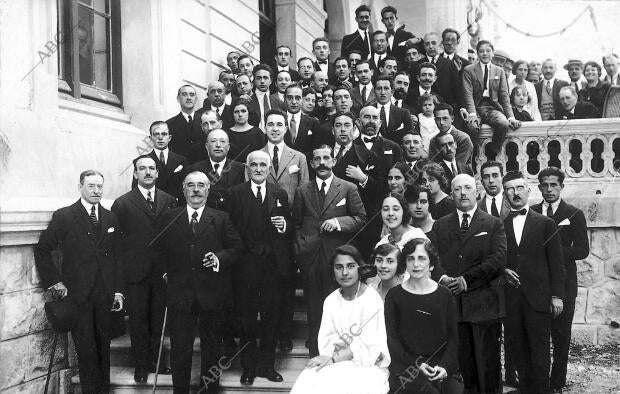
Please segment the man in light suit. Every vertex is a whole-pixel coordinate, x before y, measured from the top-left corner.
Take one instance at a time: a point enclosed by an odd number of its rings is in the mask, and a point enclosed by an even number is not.
[[[295,193],[292,214],[297,230],[294,248],[297,262],[304,278],[304,289],[308,302],[309,345],[310,357],[318,355],[317,337],[322,315],[323,300],[337,287],[328,263],[329,259],[335,248],[352,241],[356,234],[366,224],[367,216],[356,186],[333,175],[332,171],[335,161],[332,149],[328,146],[321,146],[313,151],[312,166],[316,174],[316,178],[300,186]]]
[[[192,145],[204,142],[204,135],[200,127],[200,117],[202,110],[200,109],[196,111],[194,109],[197,99],[196,91],[194,87],[190,85],[183,85],[178,89],[177,100],[181,109],[180,113],[166,121],[171,138],[170,144],[170,149],[186,158]]]
[[[557,119],[557,114],[561,109],[559,93],[561,88],[569,85],[568,82],[561,80],[555,78],[556,70],[556,63],[551,59],[546,59],[542,65],[542,73],[544,78],[535,84],[535,89],[537,94],[538,102],[542,120],[550,120]]]
[[[276,184],[266,182],[271,166],[269,154],[261,150],[248,153],[246,164],[249,181],[229,189],[230,217],[243,242],[244,247],[234,274],[235,278],[238,303],[237,307],[242,323],[241,343],[245,345],[241,357],[243,372],[239,382],[244,385],[253,385],[256,376],[275,382],[282,382],[284,378],[274,369],[276,340],[280,318],[281,302],[279,287],[281,282],[291,279],[293,266],[291,259],[288,239],[293,230],[290,221],[290,211],[286,192]],[[259,311],[261,316],[260,329],[256,320]],[[255,341],[260,337],[260,349]]]
[[[102,173],[92,170],[81,172],[78,189],[82,197],[72,205],[55,211],[46,230],[42,232],[39,241],[34,250],[35,263],[44,288],[51,290],[53,295],[63,298],[67,297],[67,301],[77,305],[77,313],[71,329],[71,333],[77,353],[80,382],[83,393],[100,393],[108,391],[110,382],[110,310],[119,311],[123,309],[123,264],[118,235],[118,223],[116,215],[100,205],[104,181]],[[58,267],[52,255],[55,250],[60,250],[62,266]]]
[[[369,29],[371,21],[371,9],[366,5],[360,5],[355,11],[355,17],[358,27],[357,31],[343,37],[341,47],[341,56],[348,58],[351,51],[356,50],[361,54],[362,59],[367,60],[372,53],[371,39]]]
[[[452,196],[457,208],[456,211],[437,220],[433,225],[431,238],[439,253],[441,263],[440,268],[433,271],[433,278],[447,286],[456,297],[459,340],[459,363],[463,377],[466,392],[477,393],[501,393],[500,337],[501,333],[501,319],[506,315],[502,274],[506,263],[506,236],[502,221],[476,208],[476,181],[471,175],[459,174],[452,181]]]
[[[287,192],[288,200],[288,206],[292,207],[296,188],[309,181],[309,174],[306,156],[302,153],[288,147],[284,141],[284,136],[287,131],[286,114],[278,110],[272,110],[267,114],[266,127],[268,143],[262,150],[269,154],[272,162],[267,181],[278,185]],[[297,269],[294,269],[290,277],[278,282],[281,290],[281,306],[279,332],[279,346],[282,351],[292,351],[292,330],[295,293],[295,281],[293,275]]]
[[[407,109],[394,106],[391,101],[393,89],[391,77],[380,76],[375,83],[375,95],[377,98],[377,107],[380,113],[381,127],[380,133],[384,137],[393,141],[398,144],[402,140],[402,136],[412,129],[412,124],[411,115]]]
[[[148,155],[156,161],[158,172],[158,177],[156,181],[156,186],[167,193],[179,199],[181,203],[184,201],[181,189],[181,184],[183,177],[188,165],[187,160],[185,157],[172,151],[169,145],[173,138],[169,131],[167,123],[162,121],[154,121],[149,128],[150,135],[153,145],[153,149]],[[137,180],[133,177],[132,184],[132,188],[136,188]]]
[[[491,155],[496,155],[499,151],[509,128],[517,129],[521,123],[515,119],[511,108],[506,77],[503,69],[491,63],[493,56],[494,48],[491,42],[482,39],[477,45],[477,52],[479,61],[464,68],[462,75],[463,81],[464,99],[468,116],[466,120],[470,136],[476,136],[480,121],[493,127],[493,134],[492,141],[489,145]]]
[[[507,280],[506,293],[505,345],[509,350],[516,364],[519,380],[519,389],[521,393],[546,393],[549,389],[550,347],[551,321],[562,313],[565,294],[565,271],[562,246],[555,222],[551,219],[534,211],[528,206],[529,194],[529,187],[521,172],[513,171],[506,174],[503,179],[504,194],[511,206],[511,211],[504,221],[507,240],[507,262],[504,276]]]
[[[561,392],[562,388],[566,383],[567,362],[571,336],[571,330],[577,293],[577,270],[575,261],[587,258],[589,251],[589,244],[586,220],[583,211],[574,206],[567,203],[561,197],[561,193],[564,187],[563,183],[565,176],[563,171],[555,167],[549,167],[539,172],[538,177],[539,185],[544,201],[531,207],[535,211],[552,218],[558,227],[559,236],[561,240],[566,273],[565,288],[565,295],[562,313],[551,322],[551,337],[553,345],[553,362],[551,371],[550,384],[552,392]]]
[[[149,248],[149,244],[154,237],[154,224],[158,217],[176,207],[176,198],[155,187],[158,174],[156,162],[151,156],[143,155],[133,160],[134,177],[137,181],[137,187],[116,199],[110,209],[118,217],[118,229],[124,267],[124,275],[129,317],[131,346],[135,365],[134,380],[138,383],[146,383],[148,372],[155,372],[165,304],[165,287],[162,277],[163,272],[157,272],[153,266]],[[169,368],[160,366],[159,374],[170,374]]]
[[[163,272],[167,282],[168,325],[171,341],[172,380],[175,393],[189,393],[193,348],[197,319],[201,350],[201,377],[208,393],[218,393],[219,374],[213,375],[209,368],[218,364],[218,352],[221,335],[220,327],[225,309],[231,305],[232,295],[231,270],[243,248],[242,242],[227,213],[206,206],[210,183],[206,174],[194,170],[185,177],[183,187],[187,205],[170,211],[161,216],[156,225],[156,237],[153,243],[154,263],[158,272]]]

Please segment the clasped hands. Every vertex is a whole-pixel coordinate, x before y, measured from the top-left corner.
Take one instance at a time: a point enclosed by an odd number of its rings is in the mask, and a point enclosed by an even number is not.
[[[285,220],[284,216],[272,216],[271,218],[271,222],[278,231],[283,232],[285,231]]]
[[[446,275],[440,279],[440,283],[447,287],[455,295],[463,292],[467,290],[467,285],[465,280],[462,276],[456,277],[450,277]]]
[[[439,366],[432,367],[425,363],[421,363],[419,369],[430,381],[441,380],[445,379],[447,376],[447,371],[443,367]]]
[[[65,286],[63,282],[58,282],[49,288],[52,296],[61,299],[65,298],[68,294],[68,290],[66,286]],[[114,295],[114,300],[112,306],[111,311],[116,312],[123,310],[124,301],[124,297],[118,293]]]

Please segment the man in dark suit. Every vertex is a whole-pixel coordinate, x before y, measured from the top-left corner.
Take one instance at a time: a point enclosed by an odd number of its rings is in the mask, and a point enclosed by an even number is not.
[[[183,175],[187,169],[188,164],[186,158],[172,151],[169,147],[172,137],[168,130],[168,126],[166,122],[156,121],[151,124],[149,129],[153,145],[153,149],[148,155],[156,161],[158,172],[158,176],[156,182],[156,187],[178,199],[183,202],[183,195],[181,190],[181,186]],[[132,188],[136,188],[137,180],[134,178],[132,182]]]
[[[354,81],[351,77],[351,72],[347,58],[343,57],[337,57],[334,62],[335,76],[335,80],[331,81],[334,85],[339,86],[343,86],[349,89],[353,88]]]
[[[362,108],[368,105],[376,105],[376,99],[372,82],[373,75],[373,71],[368,61],[362,60],[356,64],[355,70],[358,80],[358,85],[349,90],[353,103],[353,105],[357,112]]]
[[[308,57],[303,57],[297,60],[297,68],[301,78],[298,82],[302,88],[310,87],[312,83],[312,76],[316,69],[315,66],[314,61]]]
[[[272,94],[272,96],[276,95],[277,97],[283,104],[285,100],[285,91],[287,87],[293,83],[291,75],[293,75],[289,71],[283,70],[277,73],[276,80],[276,93]]]
[[[393,6],[387,6],[381,9],[381,20],[385,27],[387,38],[387,53],[390,55],[395,57],[400,68],[404,63],[407,42],[408,43],[414,44],[420,41],[418,37],[417,41],[414,34],[405,30],[405,25],[400,25],[398,20],[397,11]]]
[[[561,108],[556,114],[556,119],[578,119],[601,118],[601,113],[591,102],[578,102],[578,97],[575,89],[571,86],[567,86],[560,88],[559,97]]]
[[[395,107],[391,101],[393,88],[391,78],[382,76],[378,78],[375,84],[375,95],[377,99],[377,107],[380,113],[381,127],[380,132],[382,136],[395,142],[398,144],[401,140],[403,135],[412,129],[412,124],[411,115],[407,109]]]
[[[264,126],[265,114],[271,109],[283,109],[282,104],[279,100],[271,96],[270,89],[272,81],[272,68],[265,64],[257,64],[253,70],[253,81],[255,89],[248,107],[248,110],[258,115],[258,124],[254,124],[255,126],[259,126],[261,130],[264,130]]]
[[[586,259],[589,253],[589,244],[586,220],[583,211],[574,206],[567,203],[561,198],[561,193],[564,187],[563,183],[565,176],[563,171],[555,167],[549,167],[539,172],[538,177],[539,185],[544,201],[531,207],[532,210],[552,218],[556,223],[561,241],[566,274],[565,285],[565,297],[563,303],[563,312],[551,322],[551,337],[553,345],[553,361],[550,379],[550,387],[553,392],[561,392],[562,387],[566,385],[566,377],[568,356],[571,336],[571,330],[577,293],[577,272],[575,260]]]
[[[134,378],[137,383],[146,383],[148,372],[154,372],[157,364],[159,342],[161,334],[165,302],[165,287],[162,277],[163,272],[157,272],[153,266],[149,248],[149,244],[154,237],[154,222],[164,213],[176,207],[176,198],[155,187],[158,174],[156,162],[151,156],[143,155],[133,160],[134,177],[137,181],[137,187],[116,199],[110,209],[117,215],[119,237],[124,265],[125,290],[127,295],[127,308],[129,315],[130,336],[135,367]],[[169,368],[160,366],[159,374],[170,374]]]
[[[443,57],[451,62],[459,73],[467,66],[471,64],[469,60],[465,58],[458,55],[457,52],[460,42],[460,33],[456,30],[452,28],[446,28],[442,33],[442,45],[444,50]],[[459,80],[460,83],[460,77]]]
[[[478,62],[465,67],[462,73],[464,98],[468,116],[466,120],[470,136],[475,134],[481,122],[490,125],[493,129],[492,141],[489,145],[491,155],[496,155],[499,151],[509,128],[517,129],[522,124],[514,118],[510,103],[508,87],[504,71],[501,67],[491,64],[494,48],[491,42],[482,39],[477,45]]]
[[[206,174],[195,170],[185,177],[183,187],[187,205],[167,212],[157,221],[153,249],[154,263],[158,272],[163,272],[167,282],[168,325],[171,339],[171,353],[172,379],[175,392],[189,393],[193,347],[197,318],[201,349],[201,376],[208,393],[216,393],[218,389],[219,374],[213,375],[209,368],[218,365],[218,351],[221,338],[219,329],[224,308],[231,305],[232,296],[231,269],[242,250],[242,242],[227,213],[207,207],[206,203],[210,184]]]
[[[244,178],[245,168],[243,164],[231,159],[227,157],[230,147],[228,135],[222,129],[215,129],[210,132],[205,143],[205,147],[208,153],[208,158],[195,163],[189,167],[188,172],[199,171],[207,175],[210,183],[210,190],[207,199],[207,206],[216,209],[223,210],[227,205],[227,192],[230,187],[244,182]]]
[[[438,155],[434,159],[435,162],[439,163],[444,170],[445,175],[449,185],[453,179],[459,174],[465,174],[473,176],[473,171],[470,164],[460,162],[455,159],[457,146],[453,136],[449,133],[439,133],[437,137]]]
[[[296,84],[292,84],[285,90],[285,107],[287,118],[287,122],[288,130],[284,137],[284,143],[293,149],[303,153],[309,158],[311,154],[312,150],[315,146],[315,139],[320,127],[318,120],[301,112],[302,98],[302,89]]]
[[[502,221],[476,208],[476,182],[472,176],[462,174],[456,176],[452,182],[452,196],[457,208],[456,211],[436,221],[433,225],[431,238],[439,253],[441,264],[440,269],[433,270],[434,278],[449,288],[456,297],[459,340],[459,363],[463,377],[466,392],[477,393],[500,393],[502,388],[501,379],[500,350],[501,320],[505,315],[503,284],[501,276],[506,263],[506,236]]]
[[[556,115],[561,111],[561,107],[559,95],[560,89],[569,85],[569,83],[555,78],[556,70],[556,63],[551,59],[546,59],[542,65],[542,73],[544,78],[535,84],[535,89],[537,94],[538,102],[542,120],[550,120],[557,119]]]
[[[225,89],[225,98],[224,100],[227,105],[232,105],[232,96],[235,84],[235,77],[232,71],[228,70],[222,70],[219,75],[218,80],[220,82],[224,85]]]
[[[291,279],[294,266],[291,260],[288,238],[292,231],[287,193],[276,184],[266,182],[271,166],[269,154],[263,151],[253,151],[247,157],[247,171],[250,181],[233,187],[229,190],[229,198],[231,219],[243,242],[244,246],[235,275],[239,303],[237,307],[242,323],[241,344],[250,343],[241,355],[243,370],[240,382],[244,385],[252,385],[256,376],[262,377],[275,382],[282,382],[282,376],[274,370],[276,339],[280,318],[281,300],[279,288],[282,281]],[[258,311],[261,317],[261,329],[259,330],[256,318]],[[260,352],[256,346],[256,341],[260,337]]]
[[[562,313],[565,294],[565,273],[562,246],[554,220],[531,210],[528,205],[529,187],[521,172],[515,171],[506,173],[503,179],[504,194],[511,206],[511,212],[504,222],[507,239],[507,263],[504,275],[509,285],[506,286],[506,296],[505,343],[516,364],[519,380],[519,390],[523,393],[545,393],[549,391],[550,341],[551,321]]]
[[[418,163],[418,162],[422,157],[424,152],[424,148],[421,136],[412,132],[408,132],[402,137],[400,146],[402,150],[403,154],[403,162],[409,167],[411,171],[418,172],[422,169],[422,162]]]
[[[43,231],[34,252],[36,266],[44,288],[51,290],[53,295],[63,298],[67,297],[67,301],[77,305],[77,313],[71,329],[71,334],[76,347],[81,388],[83,393],[96,393],[107,392],[110,381],[109,369],[110,363],[110,307],[115,312],[123,309],[124,298],[122,294],[123,279],[122,275],[123,265],[117,229],[118,224],[116,215],[100,206],[104,182],[103,175],[96,171],[88,170],[81,173],[78,188],[82,198],[70,206],[59,209],[53,215],[47,229]],[[60,248],[62,266],[58,268],[52,254]]]
[[[426,94],[432,95],[436,96],[439,102],[444,102],[436,88],[435,83],[437,79],[437,69],[435,65],[429,62],[422,62],[417,67],[417,74],[416,74],[417,83],[409,88],[405,101],[413,110],[412,114],[416,116],[421,112],[420,98]]]
[[[392,97],[392,102],[396,107],[403,108],[409,110],[410,114],[414,115],[417,113],[415,109],[406,102],[406,100],[410,86],[410,76],[404,71],[402,71],[397,73],[394,77],[394,84],[393,82],[394,89]]]
[[[371,14],[370,6],[364,5],[360,5],[355,11],[355,19],[358,25],[357,31],[343,37],[341,47],[341,56],[348,58],[351,51],[356,50],[361,54],[363,60],[367,60],[372,53],[372,49],[369,30]]]
[[[461,164],[462,167],[472,167],[473,157],[473,144],[469,136],[465,133],[453,126],[454,114],[452,106],[444,103],[440,103],[435,106],[434,112],[435,122],[441,133],[446,133],[451,134],[456,144],[456,151],[455,158],[456,162]],[[429,145],[429,150],[428,155],[433,161],[438,155],[440,150],[437,139],[439,135],[436,135],[431,138]]]
[[[335,161],[332,149],[328,146],[322,146],[313,151],[312,166],[316,174],[316,178],[300,186],[295,193],[292,214],[297,230],[294,248],[297,263],[301,270],[304,280],[304,290],[308,303],[309,347],[311,357],[318,355],[317,337],[322,315],[323,301],[337,286],[333,278],[333,273],[329,266],[328,261],[335,248],[349,242],[366,222],[367,216],[356,186],[333,175],[332,170]]]
[[[217,81],[209,83],[207,90],[207,97],[203,102],[203,108],[202,106],[203,113],[209,110],[213,111],[221,121],[223,123],[217,128],[222,128],[227,129],[231,127],[235,124],[232,112],[232,108],[225,102],[226,96],[226,89],[223,83]],[[202,125],[202,118],[201,120],[201,127]]]
[[[387,51],[388,45],[387,36],[385,32],[380,30],[375,30],[372,34],[372,46],[373,52],[369,60],[370,67],[377,76],[379,72],[378,67],[379,62],[388,55]]]
[[[291,80],[293,81],[297,81],[301,79],[299,72],[291,68],[290,63],[292,53],[291,48],[285,45],[281,45],[276,48],[276,53],[274,57],[276,61],[277,72],[286,71],[290,72]]]
[[[215,111],[208,109],[202,113],[201,118],[201,127],[205,135],[205,140],[209,133],[213,130],[222,128],[222,121]],[[187,158],[190,165],[203,160],[208,159],[208,152],[206,148],[206,142],[205,144],[195,145],[191,147]]]
[[[503,192],[502,179],[504,174],[503,165],[496,161],[487,161],[481,165],[481,182],[485,192],[485,196],[478,201],[478,206],[481,210],[490,214],[503,220],[507,217],[510,211],[510,205],[504,197]]]
[[[200,119],[201,109],[194,111],[194,107],[197,100],[196,89],[190,85],[183,85],[178,89],[177,100],[181,108],[180,113],[166,121],[171,138],[170,145],[171,150],[187,158],[190,147],[195,144],[199,144],[204,142],[204,135],[200,126]]]
[[[333,81],[336,79],[335,72],[333,64],[329,62],[329,57],[330,53],[329,42],[327,38],[323,37],[319,37],[314,39],[312,43],[312,50],[317,60],[314,63],[314,67],[315,71],[323,71],[327,76],[329,81]]]

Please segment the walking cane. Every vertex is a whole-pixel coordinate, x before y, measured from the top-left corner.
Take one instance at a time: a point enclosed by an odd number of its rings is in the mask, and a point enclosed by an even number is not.
[[[152,393],[155,393],[156,391],[158,376],[160,364],[162,351],[165,332],[165,330],[167,319],[167,307],[166,305],[164,316],[162,330],[159,347],[155,375],[153,389]]]
[[[44,394],[48,394],[48,388],[52,369],[56,350],[58,338],[58,332],[54,332],[54,338],[53,342],[51,355],[47,374],[45,387],[44,392]]]

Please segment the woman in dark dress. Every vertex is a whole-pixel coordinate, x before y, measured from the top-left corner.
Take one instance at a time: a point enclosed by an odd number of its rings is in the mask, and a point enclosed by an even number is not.
[[[385,300],[385,315],[388,347],[391,358],[389,383],[391,392],[405,393],[435,393],[450,394],[463,393],[462,379],[458,372],[458,340],[456,303],[450,291],[430,278],[431,272],[438,263],[438,253],[427,239],[413,239],[406,244],[399,260],[399,265],[405,265],[409,276],[403,283],[389,290]]]
[[[529,112],[524,108],[527,103],[528,97],[528,92],[524,87],[520,86],[515,86],[512,90],[510,94],[510,102],[512,106],[514,117],[519,121],[533,121],[532,117]]]
[[[437,163],[430,162],[424,166],[422,172],[421,184],[429,188],[431,192],[431,196],[433,200],[433,207],[430,211],[433,219],[437,220],[442,217],[451,213],[455,210],[455,205],[451,197],[445,192],[450,190],[443,168]]]
[[[248,123],[249,115],[248,102],[244,99],[238,99],[233,105],[233,114],[235,125],[226,130],[229,137],[230,145],[230,149],[228,157],[234,160],[244,163],[248,154],[253,151],[262,149],[265,145],[267,141],[266,135],[257,126],[253,126]]]
[[[587,87],[583,89],[579,92],[579,101],[592,103],[600,112],[602,114],[605,100],[607,93],[610,87],[609,83],[600,80],[602,70],[600,65],[593,61],[587,61],[584,66],[584,76],[587,82]]]

